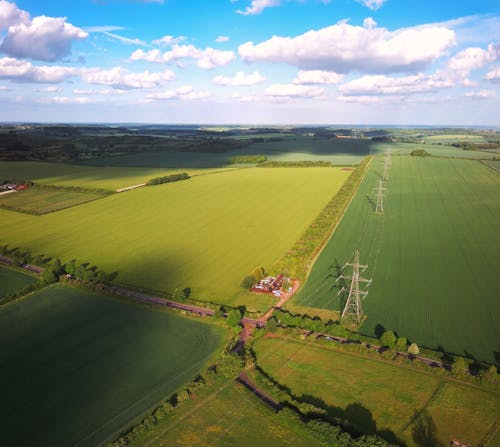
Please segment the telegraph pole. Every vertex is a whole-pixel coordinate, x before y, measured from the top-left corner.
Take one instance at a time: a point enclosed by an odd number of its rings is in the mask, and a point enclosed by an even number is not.
[[[386,189],[383,185],[383,180],[379,178],[377,186],[375,190],[377,194],[376,205],[375,210],[375,214],[384,214],[384,209],[383,202],[384,196]]]
[[[352,282],[350,284],[348,297],[346,303],[342,312],[340,320],[343,321],[350,316],[351,316],[358,326],[362,322],[363,312],[361,301],[361,298],[366,296],[369,293],[360,289],[360,282],[370,285],[372,280],[368,280],[360,276],[360,268],[363,272],[368,266],[359,264],[359,252],[357,249],[354,254],[354,258],[353,263],[346,263],[345,267],[352,267],[352,275],[347,276],[341,275],[336,280],[344,279],[348,279]],[[344,287],[338,292],[341,293],[348,290]]]

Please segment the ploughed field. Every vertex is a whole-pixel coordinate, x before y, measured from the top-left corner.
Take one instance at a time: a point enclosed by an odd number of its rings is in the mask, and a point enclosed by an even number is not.
[[[271,300],[261,295],[251,296],[240,287],[241,280],[259,266],[269,267],[291,247],[330,199],[334,196],[350,173],[339,168],[299,168],[271,169],[236,170],[195,177],[185,181],[143,188],[108,196],[96,201],[41,216],[32,216],[0,209],[0,218],[3,223],[0,242],[29,249],[35,254],[42,253],[48,256],[61,258],[64,263],[76,257],[80,262],[90,262],[109,272],[118,271],[118,282],[172,292],[190,287],[194,298],[232,304],[248,303],[249,299],[269,307]]]
[[[221,335],[215,327],[201,322],[186,319],[170,313],[154,312],[141,306],[108,298],[67,286],[52,286],[6,306],[0,310],[0,353],[2,400],[0,415],[2,422],[2,445],[11,446],[91,446],[98,445],[129,425],[134,419],[166,397],[202,369],[221,342]]]
[[[498,360],[500,333],[500,308],[498,298],[498,267],[500,263],[500,233],[497,228],[500,217],[500,175],[480,162],[460,160],[399,156],[392,158],[383,215],[374,215],[375,193],[373,189],[382,171],[381,161],[375,160],[346,214],[316,262],[304,287],[294,299],[294,304],[305,307],[340,311],[336,266],[350,262],[355,248],[359,249],[361,263],[369,265],[363,276],[373,279],[368,296],[362,301],[367,318],[360,331],[370,335],[383,328],[395,330],[398,334],[427,347],[436,348],[463,355],[472,355],[479,359],[493,362]]]
[[[28,274],[26,274],[0,266],[0,301],[7,294],[22,289],[30,284],[35,283],[38,279]]]
[[[471,445],[478,445],[493,432],[500,416],[500,396],[496,392],[491,392],[397,365],[337,351],[329,348],[293,340],[262,338],[255,345],[257,363],[264,372],[286,388],[300,400],[322,406],[329,416],[347,420],[358,430],[365,433],[377,433],[390,442],[400,445],[404,443],[407,447],[449,445],[450,439],[458,439]]]

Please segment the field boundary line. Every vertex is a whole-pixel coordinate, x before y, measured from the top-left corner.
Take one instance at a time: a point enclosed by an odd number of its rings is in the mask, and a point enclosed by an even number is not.
[[[485,162],[486,160],[485,160],[479,159],[481,160],[476,160],[478,161],[485,166],[491,169],[497,173],[500,173],[500,170],[499,170],[493,166],[490,165]],[[487,161],[491,161],[492,160],[487,160]]]

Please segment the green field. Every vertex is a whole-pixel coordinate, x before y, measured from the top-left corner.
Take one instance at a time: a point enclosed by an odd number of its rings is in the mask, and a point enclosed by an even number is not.
[[[500,350],[500,308],[496,294],[500,261],[500,233],[497,228],[500,217],[500,178],[497,173],[480,163],[472,161],[401,156],[392,158],[384,216],[373,213],[374,187],[381,169],[380,161],[375,160],[344,218],[317,260],[304,287],[293,301],[296,305],[335,310],[340,308],[335,266],[349,261],[355,249],[359,248],[361,262],[369,266],[363,276],[374,279],[363,305],[368,317],[360,331],[373,336],[377,326],[392,330],[422,345],[464,355],[469,355],[492,362],[497,361]]]
[[[500,416],[500,395],[457,383],[435,376],[380,361],[344,353],[298,341],[279,339],[261,339],[254,345],[258,365],[268,374],[291,391],[300,400],[306,401],[312,397],[321,399],[330,416],[349,420],[361,432],[378,433],[391,442],[401,440],[410,447],[439,447],[449,445],[450,439],[456,438],[475,446],[481,442],[494,426]],[[433,436],[426,436],[433,430],[424,430],[434,425],[436,429]],[[420,412],[426,419],[416,417]],[[423,437],[426,441],[418,441]]]
[[[20,211],[37,214],[45,214],[85,203],[102,198],[104,195],[85,192],[77,192],[61,190],[31,188],[15,192],[10,194],[0,195],[0,207],[11,208],[15,208]]]
[[[4,429],[2,435],[2,446],[92,446],[97,445],[127,426],[137,417],[191,379],[202,369],[221,343],[221,335],[215,327],[168,313],[154,312],[144,307],[108,298],[66,286],[53,286],[7,306],[0,311],[0,352],[2,400],[0,415]]]
[[[7,268],[0,266],[0,299],[10,292],[16,291],[22,289],[30,284],[37,282],[37,278],[33,276]]]
[[[150,178],[165,176],[181,170],[179,169],[128,167],[109,166],[107,161],[102,167],[56,163],[7,161],[9,162],[0,162],[0,179],[18,179],[31,180],[43,184],[62,186],[76,186],[86,188],[114,190],[147,182]],[[196,175],[211,172],[214,170],[203,170],[192,168],[188,164],[187,172],[191,175]],[[182,165],[175,168],[182,168]]]
[[[118,281],[172,292],[177,288],[191,287],[194,298],[225,303],[243,303],[250,297],[258,308],[259,302],[269,307],[270,298],[254,294],[241,298],[240,281],[260,265],[269,267],[290,248],[340,187],[350,173],[337,168],[290,168],[286,169],[246,169],[195,177],[190,180],[134,190],[123,194],[115,194],[96,201],[43,216],[31,216],[0,209],[0,218],[3,223],[0,241],[9,245],[29,248],[33,253],[43,253],[59,257],[64,261],[75,258],[95,264],[106,271],[119,271]]]
[[[196,398],[184,403],[154,428],[129,445],[140,447],[162,447],[170,446],[199,447],[213,446],[224,447],[240,446],[245,447],[263,446],[270,447],[306,447],[318,445],[310,438],[281,426],[274,412],[268,408],[241,385],[237,383],[226,383],[202,391]]]

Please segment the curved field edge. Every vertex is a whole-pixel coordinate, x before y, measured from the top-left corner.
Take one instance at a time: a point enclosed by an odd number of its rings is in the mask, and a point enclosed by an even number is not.
[[[368,317],[361,329],[362,334],[373,335],[377,328],[391,329],[424,346],[493,362],[498,361],[500,331],[495,323],[500,317],[496,296],[496,267],[500,261],[500,235],[497,230],[500,213],[500,203],[497,199],[500,183],[497,173],[476,161],[394,156],[390,175],[384,216],[373,214],[373,190],[381,167],[373,165],[339,226],[319,257],[308,280],[292,303],[313,314],[315,308],[335,312],[339,310],[338,287],[335,282],[336,267],[350,260],[355,249],[359,248],[361,262],[369,266],[364,276],[373,279],[368,296],[362,303]]]
[[[152,311],[146,307],[106,297],[72,287],[57,285],[42,290],[4,307],[0,312],[0,335],[3,397],[2,420],[11,428],[4,432],[4,442],[10,445],[33,445],[43,441],[44,445],[98,445],[114,435],[202,370],[223,344],[222,332],[214,326],[168,313]],[[32,402],[27,412],[27,402]]]
[[[248,296],[240,286],[240,281],[259,265],[268,266],[276,262],[306,229],[332,196],[341,186],[349,173],[337,168],[288,168],[284,169],[246,169],[196,177],[184,182],[178,182],[111,195],[96,201],[42,216],[32,216],[0,210],[0,217],[4,223],[0,240],[12,247],[26,247],[34,252],[59,257],[64,262],[69,262],[68,254],[82,262],[90,262],[109,272],[119,271],[118,282],[174,293],[176,289],[191,288],[193,299],[236,305],[247,304]],[[271,300],[260,296],[253,298],[256,306],[264,300],[268,308]]]
[[[27,286],[36,282],[37,278],[28,274],[26,274],[16,270],[4,267],[0,265],[0,301],[6,295],[10,292],[13,292],[22,289]]]
[[[489,437],[500,416],[500,395],[465,384],[383,361],[338,351],[331,347],[314,345],[306,341],[278,338],[264,338],[257,341],[254,346],[258,365],[265,374],[284,387],[299,401],[314,403],[325,409],[329,417],[335,417],[349,421],[354,427],[363,432],[378,433],[389,441],[415,447],[421,445],[448,445],[452,438],[473,445],[479,445]]]

